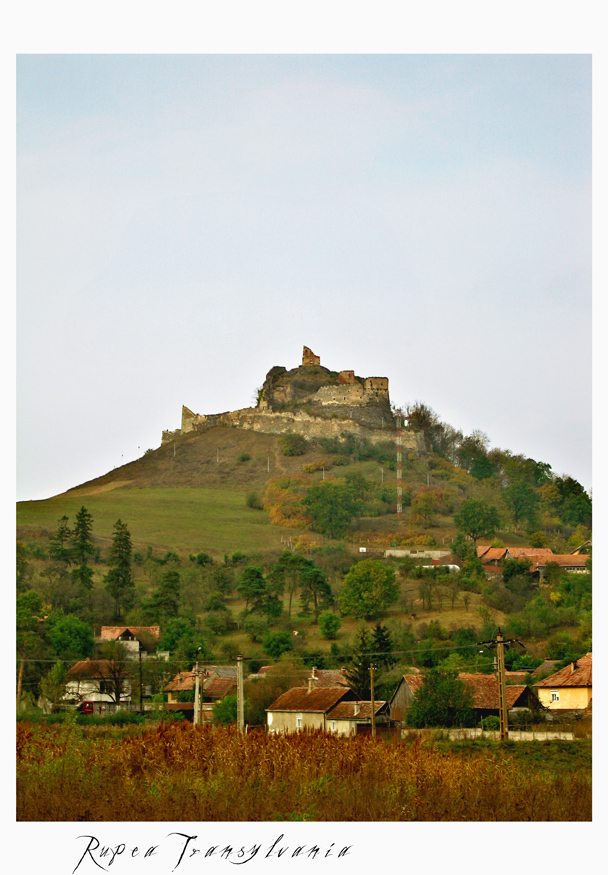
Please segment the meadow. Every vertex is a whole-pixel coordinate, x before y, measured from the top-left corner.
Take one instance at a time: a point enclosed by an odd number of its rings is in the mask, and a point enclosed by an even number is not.
[[[52,532],[57,528],[57,520],[65,514],[72,522],[83,504],[93,516],[96,541],[105,547],[111,543],[113,527],[118,518],[127,523],[135,549],[141,549],[152,544],[156,550],[173,550],[183,555],[193,552],[204,551],[219,557],[238,549],[246,552],[281,548],[281,537],[286,531],[271,525],[266,513],[246,507],[244,491],[200,487],[152,487],[148,488],[121,488],[84,494],[78,492],[65,494],[41,501],[21,502],[17,505],[17,528],[24,534],[40,528]]]
[[[17,725],[17,821],[331,821],[336,822],[467,821],[591,821],[591,741],[511,743],[475,742],[452,743],[415,738],[384,740],[363,736],[342,738],[318,732],[271,736],[260,730],[241,735],[234,726],[196,727],[184,722],[164,722],[154,727],[81,726],[74,723],[29,723],[21,720]]]

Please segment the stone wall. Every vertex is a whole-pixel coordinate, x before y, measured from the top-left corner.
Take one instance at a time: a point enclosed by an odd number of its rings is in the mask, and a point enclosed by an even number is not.
[[[261,411],[255,408],[247,408],[240,410],[218,414],[182,416],[182,428],[175,431],[164,431],[162,442],[167,443],[181,435],[196,431],[202,431],[215,426],[238,428],[267,434],[282,435],[288,433],[300,434],[309,439],[323,437],[339,437],[344,434],[352,434],[376,443],[395,440],[395,431],[390,422],[385,428],[369,427],[356,420],[347,418],[320,418],[302,411],[286,412],[275,412]],[[422,445],[417,435],[404,429],[402,440],[403,450],[422,451]],[[191,413],[186,407],[182,410]]]

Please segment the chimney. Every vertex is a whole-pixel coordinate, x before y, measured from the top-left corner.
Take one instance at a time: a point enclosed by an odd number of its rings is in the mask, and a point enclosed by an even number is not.
[[[360,712],[360,708],[361,708],[360,702],[356,702],[354,705],[354,715],[356,715]]]

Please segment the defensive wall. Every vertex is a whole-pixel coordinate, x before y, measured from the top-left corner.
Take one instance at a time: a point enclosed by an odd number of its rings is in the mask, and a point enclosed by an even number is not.
[[[231,427],[271,434],[297,433],[307,438],[336,437],[346,434],[358,435],[376,443],[395,439],[395,421],[390,403],[387,377],[359,377],[351,370],[331,371],[321,365],[319,357],[304,345],[301,365],[288,371],[285,367],[275,366],[269,371],[259,394],[257,407],[216,414],[197,414],[183,405],[180,429],[163,432],[162,443],[166,443],[181,435],[218,426]],[[423,452],[424,447],[419,437],[404,427],[402,434],[402,446],[405,451]]]

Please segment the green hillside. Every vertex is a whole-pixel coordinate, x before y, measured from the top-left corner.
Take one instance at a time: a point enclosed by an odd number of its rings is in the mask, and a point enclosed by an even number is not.
[[[525,566],[484,570],[475,555],[474,543],[544,546],[561,555],[582,546],[590,554],[592,502],[576,480],[555,476],[546,464],[490,448],[482,435],[463,436],[441,422],[420,404],[410,413],[410,427],[421,431],[427,451],[403,455],[403,514],[397,514],[396,450],[394,433],[387,429],[386,440],[374,445],[360,438],[301,440],[218,426],[179,437],[131,463],[45,501],[22,502],[17,505],[18,602],[38,631],[26,631],[28,655],[23,688],[36,692],[52,660],[76,658],[93,654],[92,631],[104,624],[161,624],[161,646],[173,653],[172,667],[189,667],[199,646],[209,659],[232,660],[240,652],[262,662],[274,661],[283,651],[321,667],[348,664],[363,623],[370,632],[378,623],[388,629],[397,668],[409,665],[489,666],[487,655],[480,658],[475,641],[492,636],[498,626],[526,641],[529,668],[545,657],[562,659],[591,650],[591,573],[567,574],[557,569],[541,584]],[[353,572],[363,558],[386,570],[390,596],[372,610],[358,608],[347,596]],[[454,551],[443,560],[463,566],[457,575],[425,567],[430,559],[384,559],[388,547]],[[117,557],[118,520],[129,537],[126,578]],[[465,519],[470,508],[483,511],[484,523],[478,531]],[[80,556],[76,532],[78,520],[90,520]],[[335,617],[333,634],[321,621],[321,613]]]

